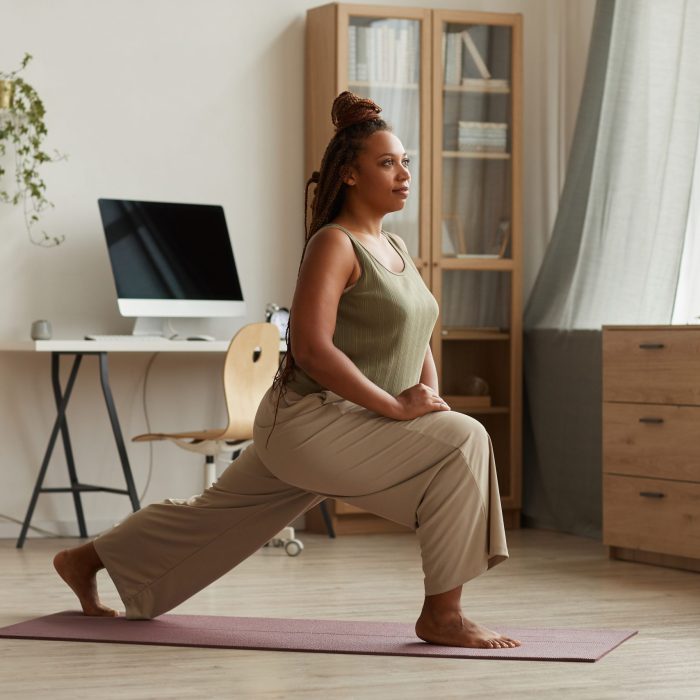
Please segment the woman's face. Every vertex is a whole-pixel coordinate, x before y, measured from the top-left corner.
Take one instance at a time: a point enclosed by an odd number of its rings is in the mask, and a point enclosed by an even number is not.
[[[358,198],[375,210],[384,213],[402,210],[408,197],[411,177],[408,169],[409,161],[401,141],[390,131],[377,131],[366,139],[363,150],[358,154],[356,165],[349,168],[349,174],[343,179],[348,187],[346,196]]]

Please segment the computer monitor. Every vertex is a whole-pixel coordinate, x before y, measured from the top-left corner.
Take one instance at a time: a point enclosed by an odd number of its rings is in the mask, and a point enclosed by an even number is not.
[[[119,312],[125,317],[137,317],[133,333],[137,335],[169,335],[166,330],[169,317],[232,317],[245,315],[246,309],[223,209],[217,205],[176,203],[100,198],[98,203],[117,292]]]

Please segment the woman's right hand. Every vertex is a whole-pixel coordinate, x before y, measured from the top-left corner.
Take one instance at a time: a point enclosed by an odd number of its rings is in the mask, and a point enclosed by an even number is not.
[[[395,397],[397,402],[397,409],[396,413],[393,417],[398,420],[410,420],[432,411],[451,410],[448,404],[429,386],[419,382],[419,383],[406,389]]]

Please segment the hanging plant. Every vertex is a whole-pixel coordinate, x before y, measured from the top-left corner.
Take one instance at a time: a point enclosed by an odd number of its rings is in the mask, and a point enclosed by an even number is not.
[[[55,246],[64,241],[64,236],[51,236],[42,230],[36,230],[41,214],[46,208],[55,206],[45,196],[46,186],[38,171],[42,164],[67,159],[57,151],[50,157],[43,149],[43,140],[47,133],[44,120],[45,108],[35,89],[21,77],[17,77],[33,57],[26,52],[19,69],[8,73],[0,71],[0,201],[16,205],[22,202],[26,227],[31,243],[42,246]],[[16,191],[10,193],[1,186],[6,170],[1,166],[9,144],[13,146],[15,158],[15,177]]]

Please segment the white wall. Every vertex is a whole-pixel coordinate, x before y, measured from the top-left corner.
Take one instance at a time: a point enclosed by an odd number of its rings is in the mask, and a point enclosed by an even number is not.
[[[67,236],[59,248],[42,249],[28,243],[19,208],[0,206],[0,339],[27,338],[31,319],[50,318],[56,337],[80,337],[87,332],[128,332],[131,322],[119,316],[96,204],[98,196],[223,204],[250,312],[247,318],[199,325],[192,321],[177,324],[185,331],[197,328],[225,337],[247,322],[262,320],[267,301],[290,305],[303,241],[303,70],[305,9],[321,3],[308,0],[237,2],[223,0],[123,0],[116,2],[81,0],[0,0],[0,67],[14,70],[26,50],[35,56],[24,76],[37,88],[47,108],[48,148],[67,152],[69,160],[44,167],[48,196],[56,205],[42,220],[48,233]],[[531,288],[553,224],[583,78],[594,0],[474,0],[385,3],[381,4],[523,13],[525,30],[524,191],[526,250],[524,294]],[[0,514],[23,519],[54,416],[47,357],[3,352],[0,357]],[[160,355],[153,360],[146,400],[152,428],[170,430],[214,426],[224,420],[218,357]],[[68,412],[80,481],[124,487],[105,412],[99,401],[95,362],[87,358]],[[153,474],[143,503],[201,492],[200,459],[165,443],[154,446]],[[126,437],[146,431],[142,401],[144,371],[150,356],[113,356],[111,360],[112,386]],[[126,496],[88,493],[83,499],[91,536],[130,513]],[[70,494],[41,495],[33,522],[54,531],[77,533]],[[139,495],[149,474],[148,446],[128,445]],[[68,483],[60,447],[50,467],[46,487]],[[0,536],[16,537],[20,526],[0,519]]]

